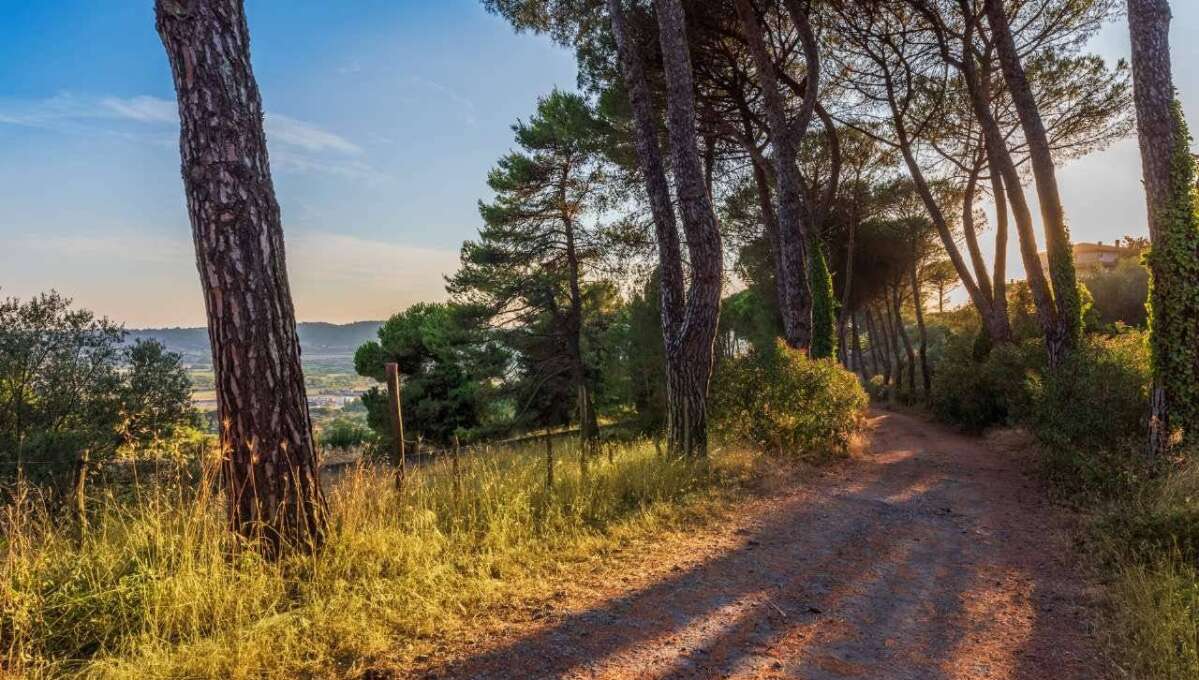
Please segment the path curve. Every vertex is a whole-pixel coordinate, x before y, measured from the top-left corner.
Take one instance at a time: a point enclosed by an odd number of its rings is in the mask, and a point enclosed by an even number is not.
[[[1063,513],[1047,502],[1043,488],[1029,476],[1030,457],[987,447],[982,442],[904,413],[878,411],[871,413],[871,446],[849,463],[777,497],[749,503],[731,524],[644,556],[634,577],[594,585],[588,601],[535,619],[510,638],[481,643],[473,655],[423,674],[429,677],[480,678],[760,678],[930,680],[993,678],[1079,680],[1101,677],[1091,626],[1094,597],[1077,570]]]

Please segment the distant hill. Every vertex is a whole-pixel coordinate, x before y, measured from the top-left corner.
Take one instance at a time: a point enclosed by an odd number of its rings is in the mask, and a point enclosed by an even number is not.
[[[323,322],[300,322],[297,328],[303,354],[352,354],[362,343],[377,339],[377,333],[382,321],[360,321],[347,324],[335,324]],[[165,345],[168,350],[179,353],[190,359],[208,359],[210,352],[207,328],[188,328],[133,329],[128,331],[127,341],[131,343],[138,339],[155,339]]]

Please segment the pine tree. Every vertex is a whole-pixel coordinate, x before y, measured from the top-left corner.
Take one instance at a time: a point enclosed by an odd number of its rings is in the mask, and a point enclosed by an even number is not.
[[[583,97],[557,90],[539,101],[536,113],[529,120],[512,126],[520,149],[503,156],[488,176],[488,185],[497,194],[493,201],[479,203],[484,224],[477,240],[464,243],[461,253],[462,268],[449,280],[449,289],[458,302],[480,307],[491,326],[539,336],[535,383],[568,374],[576,393],[576,413],[583,438],[593,439],[597,432],[593,400],[593,377],[589,376],[583,349],[584,302],[588,272],[600,255],[595,214],[600,208],[605,172],[600,153],[606,136],[604,125]]]

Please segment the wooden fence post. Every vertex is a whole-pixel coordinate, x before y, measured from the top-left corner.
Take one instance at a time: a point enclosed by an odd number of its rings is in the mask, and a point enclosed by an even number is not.
[[[554,482],[554,466],[552,442],[547,429],[545,437],[546,465],[547,476],[546,483],[547,490],[552,489]]]
[[[460,443],[458,435],[456,433],[453,438],[453,447],[451,460],[452,464],[453,490],[456,501],[461,495],[461,484],[459,458],[460,454]]]
[[[88,527],[88,520],[86,512],[86,481],[89,470],[90,454],[90,449],[84,448],[79,455],[76,464],[73,492],[73,498],[78,525],[79,538],[82,542]]]
[[[392,361],[386,364],[387,383],[390,400],[390,409],[393,427],[393,463],[396,469],[395,480],[397,491],[402,489],[406,471],[405,448],[400,390],[401,386],[398,365]]]

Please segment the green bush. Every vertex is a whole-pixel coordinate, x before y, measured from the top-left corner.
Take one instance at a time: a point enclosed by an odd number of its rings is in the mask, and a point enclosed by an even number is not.
[[[712,419],[716,431],[728,439],[764,448],[782,455],[796,456],[837,454],[846,451],[852,437],[863,425],[868,397],[855,375],[843,369],[832,359],[811,359],[805,353],[788,348],[780,341],[772,351],[756,352],[724,362],[716,373],[712,396]]]
[[[980,359],[975,336],[959,334],[948,339],[943,360],[937,365],[934,377],[931,407],[939,419],[971,432],[979,432],[990,426],[1008,424],[1020,418],[1029,408],[1029,378],[1044,362],[1038,343],[1032,342],[1020,345],[1002,344],[994,346]]]
[[[1127,332],[1111,337],[1092,336],[1053,373],[1040,372],[1029,381],[1030,407],[1022,419],[1038,438],[1043,450],[1042,472],[1056,492],[1061,495],[1086,499],[1118,497],[1136,488],[1148,474],[1141,456],[1149,380],[1148,351],[1143,332]]]
[[[346,449],[358,447],[374,443],[376,438],[373,430],[364,424],[347,418],[337,418],[324,427],[319,432],[319,442],[321,446],[327,448]]]
[[[1032,408],[1028,422],[1042,443],[1051,448],[1077,448],[1091,450],[1110,448],[1142,434],[1147,408],[1149,377],[1149,355],[1144,333],[1132,331],[1109,337],[1090,336],[1078,350],[1065,358],[1057,370],[1031,381]]]

